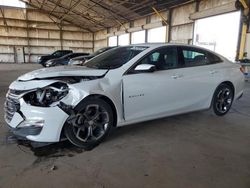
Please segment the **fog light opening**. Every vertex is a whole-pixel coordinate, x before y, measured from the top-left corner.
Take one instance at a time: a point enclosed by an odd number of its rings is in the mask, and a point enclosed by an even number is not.
[[[32,127],[30,126],[35,127],[42,127],[44,126],[44,122],[46,122],[42,119],[26,119],[17,126],[19,128],[28,127]]]

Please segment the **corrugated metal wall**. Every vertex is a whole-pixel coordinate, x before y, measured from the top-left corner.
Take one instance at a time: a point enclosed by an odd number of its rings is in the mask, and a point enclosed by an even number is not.
[[[4,8],[4,17],[0,13],[0,62],[8,62],[12,63],[15,62],[19,63],[28,62],[36,62],[38,54],[39,55],[51,53],[56,50],[63,49],[70,49],[77,52],[93,52],[93,33],[84,32],[81,28],[76,27],[66,23],[62,23],[59,27],[47,15],[32,9],[26,9]]]

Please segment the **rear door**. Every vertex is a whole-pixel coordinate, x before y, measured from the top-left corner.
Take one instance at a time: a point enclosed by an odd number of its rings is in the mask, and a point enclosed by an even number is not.
[[[220,67],[221,59],[215,55],[211,53],[201,49],[193,47],[188,47],[179,47],[180,57],[181,61],[185,63],[185,67],[186,68],[182,69],[182,74],[186,77],[183,80],[183,85],[186,91],[190,91],[193,95],[189,97],[190,102],[185,104],[184,108],[188,111],[189,109],[196,110],[207,108],[209,107],[214,92],[220,81],[220,76],[221,72]],[[189,90],[193,90],[192,92]]]

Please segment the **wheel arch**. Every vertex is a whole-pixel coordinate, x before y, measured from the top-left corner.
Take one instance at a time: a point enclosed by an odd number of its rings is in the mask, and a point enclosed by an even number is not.
[[[108,97],[104,95],[100,94],[90,94],[81,101],[78,104],[75,108],[83,103],[90,98],[93,98],[91,99],[96,98],[101,99],[107,103],[108,104],[109,104],[112,110],[114,117],[114,125],[112,126],[116,127],[117,125],[117,110],[115,105],[113,101]]]
[[[225,84],[231,87],[233,91],[233,96],[235,96],[235,88],[232,82],[230,81],[224,81],[220,83],[215,89],[213,93],[212,99],[210,103],[210,109],[212,105],[214,100],[214,94],[217,89],[223,84]]]
[[[78,106],[80,106],[87,100],[91,98],[93,99],[94,98],[102,99],[104,101],[108,104],[109,104],[112,110],[114,117],[114,122],[113,127],[116,127],[117,125],[117,119],[118,117],[116,108],[113,101],[108,97],[104,95],[100,94],[91,94],[89,95],[83,99],[76,105],[74,109],[78,108]],[[64,124],[61,130],[60,136],[60,140],[61,140],[65,139],[64,128],[65,124]]]

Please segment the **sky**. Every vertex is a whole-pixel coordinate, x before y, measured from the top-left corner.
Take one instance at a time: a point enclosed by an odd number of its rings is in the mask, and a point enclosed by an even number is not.
[[[0,0],[0,5],[9,6],[20,7],[24,8],[25,7],[25,3],[22,2],[18,0]]]

